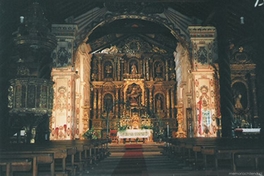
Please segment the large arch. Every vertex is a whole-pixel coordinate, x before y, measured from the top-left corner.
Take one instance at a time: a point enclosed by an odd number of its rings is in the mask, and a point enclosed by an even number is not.
[[[87,26],[87,28],[82,31],[77,38],[81,37],[82,38],[81,41],[87,43],[89,39],[89,37],[93,32],[95,30],[99,27],[113,22],[114,21],[124,19],[135,19],[149,21],[163,26],[168,29],[175,38],[177,40],[185,47],[187,48],[189,41],[188,43],[187,36],[186,35],[184,39],[184,35],[179,32],[182,31],[178,28],[174,27],[175,26],[166,19],[159,16],[154,16],[156,17],[151,16],[139,15],[131,14],[127,14],[129,15],[124,15],[108,16],[108,17],[104,19],[100,18],[101,21],[97,21],[92,24],[95,26]],[[87,33],[86,34],[84,37],[83,33]]]
[[[138,19],[153,22],[163,26],[168,29],[175,38],[175,40],[179,41],[177,48],[175,48],[174,56],[175,58],[175,63],[180,64],[174,71],[178,73],[175,81],[177,82],[177,95],[181,95],[176,99],[179,104],[175,106],[178,110],[176,116],[178,127],[179,132],[176,133],[175,136],[180,137],[187,137],[187,120],[186,113],[182,113],[181,111],[185,110],[187,103],[188,99],[186,95],[189,94],[188,90],[191,90],[192,82],[188,79],[191,79],[187,70],[190,70],[192,65],[190,61],[191,61],[191,54],[189,53],[190,49],[188,46],[190,46],[188,39],[188,36],[184,37],[180,34],[180,30],[174,27],[173,24],[169,24],[168,20],[155,16],[155,18],[151,16],[136,15],[132,15],[128,14],[130,15],[125,15],[111,16],[106,19],[101,21],[97,23],[93,29],[89,32],[87,34],[84,40],[89,45],[89,36],[100,26],[108,24],[117,20],[126,19]],[[180,52],[182,54],[176,54]],[[187,67],[189,69],[183,69]]]
[[[77,95],[82,95],[85,91],[89,90],[88,92],[92,91],[90,70],[91,68],[92,49],[89,43],[89,37],[98,28],[104,25],[106,25],[118,20],[127,19],[136,19],[148,21],[164,26],[178,42],[173,54],[176,67],[175,70],[177,86],[177,110],[178,132],[176,133],[176,137],[187,137],[189,128],[189,120],[192,118],[192,128],[197,128],[196,105],[196,94],[192,92],[195,90],[194,77],[200,73],[197,74],[197,65],[194,69],[194,62],[196,59],[196,64],[200,61],[193,57],[194,52],[197,52],[197,48],[194,49],[189,46],[193,46],[194,42],[191,43],[190,33],[200,33],[204,34],[204,32],[211,33],[215,33],[215,30],[208,30],[206,27],[204,31],[201,26],[196,27],[197,30],[188,31],[188,29],[183,33],[189,33],[189,36],[181,34],[182,29],[179,29],[167,19],[158,15],[139,15],[131,14],[115,15],[109,14],[102,18],[102,13],[100,18],[92,22],[88,23],[85,27],[81,27],[74,32],[75,36],[73,42],[78,44],[77,51],[73,58],[72,64],[71,64],[78,75],[78,80],[76,84],[79,90],[74,87],[71,92],[75,92]],[[77,99],[72,97],[75,106],[71,108],[73,112],[78,112],[78,117],[74,114],[71,119],[74,124],[74,120],[79,123],[77,129],[73,129],[73,131],[78,131],[78,134],[72,133],[71,139],[77,137],[82,138],[81,134],[87,130],[87,120],[89,123],[90,116],[89,109],[94,106],[88,98],[93,98],[88,95],[86,99],[81,96]],[[214,78],[215,69],[209,66],[206,70],[202,68],[201,73],[203,76],[200,77],[206,77],[209,75],[212,81]],[[215,38],[215,36],[207,38],[203,34],[201,40],[209,41],[210,46]],[[186,109],[191,109],[192,117],[188,117],[187,117]],[[81,21],[83,24],[88,19],[76,18],[76,21]],[[217,86],[212,86],[211,91],[217,92]],[[203,43],[208,50],[213,50],[207,46],[208,42]],[[78,52],[84,48],[85,48],[84,54]],[[200,43],[199,45],[198,50],[204,47]],[[60,68],[54,68],[53,71],[55,73]],[[93,86],[101,87],[104,83]],[[92,96],[101,96],[100,91],[99,93]],[[57,127],[53,125],[52,129],[56,129]],[[208,74],[203,72],[209,70]],[[204,85],[210,83],[205,81]],[[196,135],[194,129],[192,134]],[[214,105],[212,109],[217,109]],[[88,69],[88,72],[83,71]],[[88,20],[92,20],[89,17]],[[209,78],[205,80],[211,80]],[[63,124],[59,125],[63,127]],[[76,117],[80,119],[75,119]],[[73,126],[77,126],[72,124],[71,124]],[[196,72],[196,74],[192,73]]]

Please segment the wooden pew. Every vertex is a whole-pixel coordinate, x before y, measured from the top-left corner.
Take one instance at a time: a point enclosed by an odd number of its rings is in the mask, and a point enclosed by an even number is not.
[[[18,171],[25,172],[30,170],[31,168],[32,170],[32,161],[27,159],[5,159],[1,158],[0,161],[0,166],[1,170],[0,171],[0,175],[2,175],[2,172],[5,171],[6,175],[7,176],[11,176],[14,171]]]
[[[23,153],[28,154],[45,153],[54,154],[54,160],[58,161],[60,160],[62,161],[60,165],[61,170],[55,169],[56,173],[59,173],[67,175],[67,171],[69,168],[72,172],[72,175],[76,175],[76,167],[82,172],[83,164],[91,164],[95,161],[102,159],[107,155],[108,151],[108,146],[109,140],[71,140],[67,141],[46,141],[42,143],[30,144],[8,144],[1,148],[0,151],[2,151],[19,154]],[[8,162],[6,168],[11,167]]]
[[[264,147],[263,149],[263,144],[260,140],[254,139],[244,139],[234,138],[232,139],[226,139],[214,145],[210,146],[202,146],[202,154],[204,155],[204,159],[205,169],[207,166],[207,156],[213,156],[214,158],[215,164],[215,168],[218,169],[218,161],[221,160],[230,160],[231,165],[231,169],[236,172],[235,162],[235,158],[234,156],[238,153],[259,154],[263,153]]]
[[[75,147],[76,149],[76,153],[74,153],[71,157],[72,161],[71,159],[72,166],[75,166],[79,171],[83,171],[83,168],[93,164],[106,156],[108,152],[108,146],[107,144],[111,141],[107,140],[70,140],[64,141],[61,140],[57,141],[49,141],[48,144],[55,147],[55,146],[60,147],[60,146],[69,147]],[[69,151],[68,154],[69,156]]]
[[[7,153],[7,152],[17,154],[23,153],[26,154],[36,154],[40,153],[51,154],[54,156],[54,160],[59,162],[60,163],[59,167],[63,169],[60,170],[56,170],[56,173],[66,174],[67,173],[66,168],[66,159],[69,154],[70,151],[72,151],[68,148],[64,146],[59,147],[57,146],[52,146],[47,143],[42,143],[40,144],[8,144],[0,151]]]
[[[76,166],[81,172],[83,170],[84,166],[87,166],[87,158],[89,157],[86,157],[89,151],[93,146],[93,142],[92,142],[88,140],[70,140],[64,141],[60,140],[58,141],[51,141],[49,142],[50,144],[51,145],[59,147],[63,146],[67,147],[74,147],[76,148],[76,152],[71,154],[71,162],[72,166]]]
[[[172,139],[168,139],[167,138],[166,143],[169,143],[169,145],[168,145],[163,149],[167,150],[166,153],[170,156],[178,155],[179,157],[179,154],[182,158],[186,158],[187,157],[186,154],[186,150],[185,146],[186,144],[186,140],[188,140],[191,138],[170,138]]]
[[[239,152],[248,152],[252,153],[253,151],[258,153],[262,152],[261,147],[263,148],[263,145],[259,145],[262,143],[254,139],[249,140],[232,138],[186,138],[182,139],[170,139],[166,141],[170,143],[169,148],[165,147],[169,156],[173,152],[169,151],[172,148],[176,149],[178,153],[182,154],[183,158],[188,161],[192,161],[193,157],[193,152],[194,154],[195,165],[199,164],[198,159],[199,158],[203,161],[199,162],[207,169],[207,156],[211,156],[215,163],[215,168],[218,169],[218,160],[224,160],[222,159],[230,160],[231,162],[232,169],[235,170],[235,163],[233,155]],[[202,157],[198,157],[198,154],[202,155]],[[257,143],[257,145],[251,146],[252,145]],[[251,145],[245,145],[250,143]],[[186,151],[187,153],[189,155],[186,155]]]
[[[247,162],[246,165],[249,166],[250,166],[250,163],[248,162],[252,161],[254,162],[254,166],[256,171],[259,171],[259,159],[262,158],[263,160],[264,156],[264,153],[248,153],[244,152],[242,153],[236,153],[234,157],[235,162],[234,163],[234,168],[233,170],[237,171],[237,165],[241,165],[241,160],[243,160]]]
[[[38,174],[38,165],[41,164],[50,164],[50,175],[53,176],[54,176],[55,172],[54,171],[54,158],[53,154],[47,153],[37,153],[19,152],[15,152],[1,151],[0,155],[0,159],[1,161],[5,160],[7,162],[6,165],[6,176],[11,175],[12,175],[12,172],[17,171],[30,171],[28,170],[32,169],[32,174],[33,176],[37,176]],[[21,169],[17,169],[17,167],[19,168]]]
[[[171,139],[167,141],[172,147],[175,153],[181,154],[182,157],[189,160],[193,159],[197,160],[197,153],[201,151],[201,146],[206,145],[214,145],[219,138],[181,138],[177,139]]]

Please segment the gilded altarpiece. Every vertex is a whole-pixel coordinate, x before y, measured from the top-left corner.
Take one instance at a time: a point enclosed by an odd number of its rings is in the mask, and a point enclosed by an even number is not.
[[[100,133],[101,137],[106,137],[107,129],[117,129],[124,125],[128,129],[141,129],[147,126],[152,127],[159,124],[157,123],[162,121],[162,130],[166,129],[166,124],[168,124],[172,133],[177,132],[176,119],[175,120],[176,112],[176,85],[175,65],[173,59],[173,55],[168,53],[162,48],[154,47],[137,36],[126,38],[117,45],[105,49],[93,55],[91,66],[92,66],[91,82],[93,89],[91,96],[91,117],[92,125],[97,132]]]

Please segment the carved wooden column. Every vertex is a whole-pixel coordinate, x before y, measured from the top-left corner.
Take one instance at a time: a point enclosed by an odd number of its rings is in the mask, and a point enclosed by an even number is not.
[[[98,78],[100,82],[102,79],[103,74],[102,73],[102,57],[99,57],[98,60]]]
[[[118,80],[118,71],[119,73],[118,67],[118,63],[119,59],[116,57],[114,57],[113,73],[113,80],[116,81]]]
[[[143,63],[141,59],[139,62],[139,67],[138,71],[139,69],[138,74],[141,74],[142,76],[143,72]]]
[[[119,73],[120,71],[120,77],[119,81],[121,81],[123,79],[124,69],[124,59],[122,58],[120,58],[120,68]]]
[[[155,79],[153,78],[154,72],[153,74],[154,70],[153,65],[153,61],[151,58],[149,61],[149,72],[150,80],[152,81]]]
[[[97,114],[98,110],[97,109],[97,90],[98,92],[97,88],[94,88],[93,94],[94,92],[93,99],[93,119],[96,119],[98,115]]]
[[[124,69],[123,75],[125,73],[129,73],[129,70],[127,68],[127,62],[124,58],[123,60],[123,71]]]
[[[114,108],[115,110],[114,114],[117,115],[118,115],[119,109],[119,103],[118,105],[119,99],[119,94],[120,88],[116,86],[115,91],[115,99],[114,103],[116,103]]]
[[[256,76],[254,72],[253,74],[251,74],[250,82],[249,84],[251,85],[252,89],[252,94],[253,98],[252,96],[253,102],[252,102],[253,104],[253,115],[254,119],[259,118],[257,105],[257,101],[256,94],[257,96],[256,91]]]
[[[142,68],[142,73],[146,79],[146,57],[145,59],[144,57],[143,61],[142,65],[143,63]]]
[[[171,117],[174,118],[175,117],[175,113],[174,115],[175,111],[174,113],[175,105],[174,100],[175,102],[174,97],[174,89],[172,88],[170,89],[171,97],[170,95],[171,99],[171,104],[170,102],[171,106]]]
[[[171,117],[170,116],[170,91],[169,87],[167,87],[166,94],[166,105],[167,113],[166,111],[167,115],[167,118]]]
[[[147,58],[146,61],[146,80],[150,81],[149,75],[150,77],[149,72],[150,72],[149,63],[150,58]]]
[[[120,100],[124,103],[120,105],[120,112],[124,112],[125,110],[124,109],[125,105],[123,91],[123,85],[121,85],[120,88],[120,93],[119,91],[120,95],[120,98],[119,96]],[[124,114],[124,113],[119,115],[121,115],[123,118]]]
[[[146,89],[145,94],[145,100],[144,100],[145,102],[145,106],[148,106],[149,98],[149,96],[148,96],[150,89],[149,91],[148,87],[144,88]]]
[[[149,103],[150,109],[153,109],[153,86],[152,84],[150,88],[149,86]]]
[[[168,72],[169,72],[168,68],[169,70],[168,61],[166,58],[165,65],[165,70],[166,68],[165,73],[165,80],[168,81],[169,79]]]
[[[98,90],[98,117],[96,117],[100,119],[102,116],[103,105],[102,101],[103,103],[102,98],[102,86],[100,86]]]
[[[120,81],[121,79],[121,58],[118,58],[117,61],[117,81]]]

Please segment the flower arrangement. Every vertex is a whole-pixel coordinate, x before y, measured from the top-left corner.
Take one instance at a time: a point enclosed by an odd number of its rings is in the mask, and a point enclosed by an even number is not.
[[[153,125],[141,125],[141,129],[153,129]]]
[[[87,139],[98,139],[97,135],[96,134],[96,133],[92,127],[91,129],[87,130],[83,135],[84,138]]]
[[[123,131],[127,129],[127,128],[126,124],[125,126],[120,126],[118,127],[118,131]]]
[[[250,127],[250,123],[247,121],[243,119],[241,122],[241,127],[244,128],[249,128]]]

